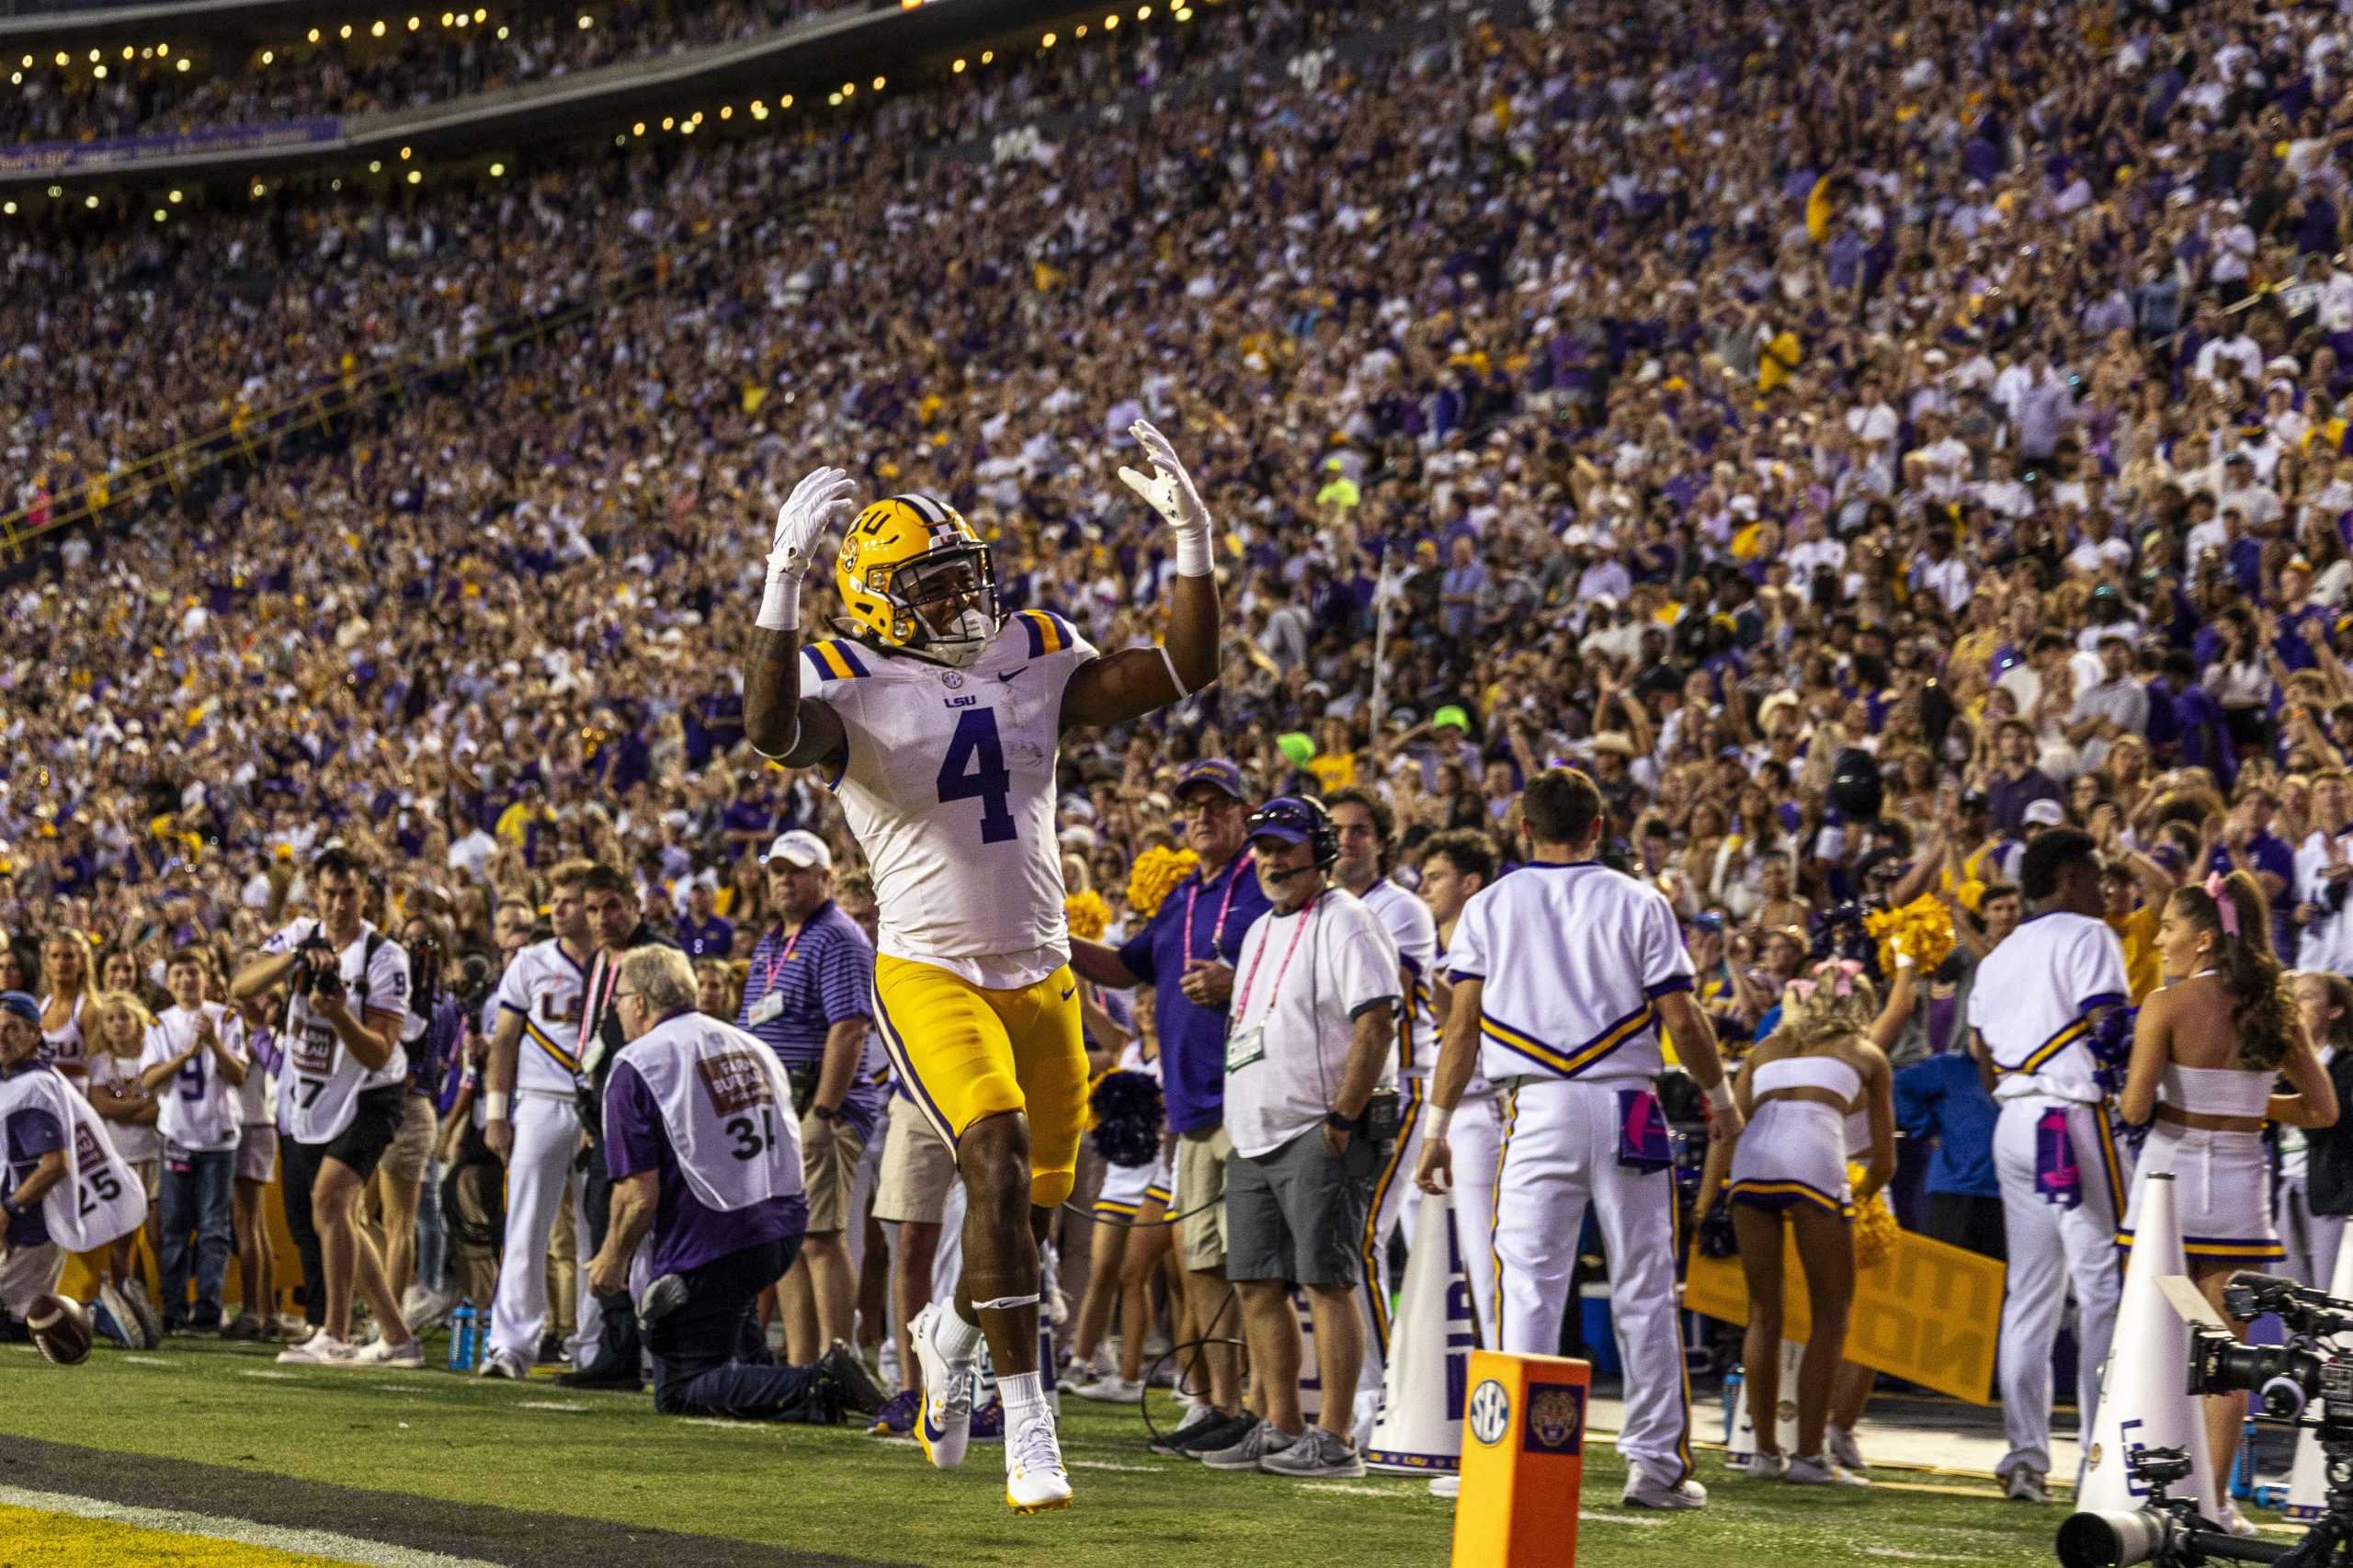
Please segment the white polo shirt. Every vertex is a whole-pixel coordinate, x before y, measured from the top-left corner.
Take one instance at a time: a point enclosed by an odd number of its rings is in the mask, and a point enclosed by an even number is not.
[[[1448,956],[1453,980],[1481,980],[1481,1074],[1495,1082],[1533,1075],[1617,1086],[1649,1084],[1663,1067],[1655,1001],[1664,994],[1693,988],[1694,973],[1672,905],[1656,889],[1595,862],[1531,862],[1478,891],[1464,906]]]
[[[1254,1158],[1270,1154],[1324,1120],[1341,1084],[1354,1038],[1356,1018],[1370,1007],[1399,1001],[1399,960],[1396,949],[1378,918],[1356,897],[1334,886],[1287,916],[1267,913],[1250,926],[1237,953],[1227,1041],[1223,1119],[1236,1153]]]
[[[2095,1105],[2103,1098],[2094,1075],[2087,1015],[2098,1006],[2123,1005],[2128,994],[2121,947],[2116,935],[2101,919],[2055,911],[2029,918],[1981,961],[1972,985],[1968,1022],[1984,1040],[1995,1066],[1997,1100],[2040,1094]]]

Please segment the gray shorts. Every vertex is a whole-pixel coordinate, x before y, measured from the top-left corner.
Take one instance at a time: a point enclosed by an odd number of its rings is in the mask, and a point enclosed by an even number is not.
[[[237,1179],[267,1186],[274,1176],[278,1154],[278,1134],[276,1128],[267,1123],[245,1124],[241,1128],[235,1175]]]
[[[1344,1157],[1332,1155],[1321,1127],[1311,1128],[1272,1153],[1254,1158],[1236,1153],[1226,1161],[1224,1219],[1227,1278],[1233,1281],[1279,1280],[1300,1286],[1352,1287],[1359,1283],[1361,1238],[1384,1149],[1360,1137],[1353,1138]]]

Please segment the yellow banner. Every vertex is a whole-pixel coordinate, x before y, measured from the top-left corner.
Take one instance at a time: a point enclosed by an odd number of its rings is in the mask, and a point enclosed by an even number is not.
[[[2001,1262],[1916,1234],[1904,1232],[1891,1256],[1874,1268],[1859,1272],[1845,1357],[1877,1370],[1979,1404],[1988,1404],[2006,1271]],[[1738,1259],[1709,1259],[1693,1254],[1683,1300],[1687,1309],[1733,1324],[1746,1324],[1749,1301]],[[1785,1238],[1783,1337],[1802,1343],[1810,1336],[1810,1309],[1794,1238]]]

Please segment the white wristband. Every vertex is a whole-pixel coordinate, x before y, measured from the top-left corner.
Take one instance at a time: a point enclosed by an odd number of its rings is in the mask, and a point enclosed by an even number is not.
[[[1453,1112],[1449,1108],[1434,1108],[1431,1113],[1431,1119],[1425,1134],[1427,1140],[1443,1140],[1448,1137]]]
[[[1734,1098],[1730,1079],[1728,1075],[1704,1091],[1704,1098],[1711,1110],[1720,1115],[1732,1112],[1734,1108]]]
[[[484,1095],[485,1116],[487,1120],[509,1120],[510,1095],[502,1092],[491,1091]]]
[[[797,631],[800,623],[801,579],[790,574],[778,574],[772,572],[767,581],[763,599],[756,623],[760,630],[775,631]]]
[[[1179,576],[1195,577],[1211,575],[1214,570],[1211,527],[1205,521],[1193,527],[1179,527],[1176,530],[1176,564]]]

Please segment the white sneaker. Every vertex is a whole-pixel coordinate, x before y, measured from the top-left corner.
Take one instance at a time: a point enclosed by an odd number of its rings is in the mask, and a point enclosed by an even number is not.
[[[403,1321],[413,1334],[422,1332],[441,1323],[455,1305],[458,1299],[452,1292],[413,1287],[403,1305]]]
[[[2234,1501],[2225,1498],[2222,1504],[2220,1522],[2226,1532],[2240,1539],[2255,1539],[2260,1536],[2259,1528],[2239,1512]]]
[[[1870,1483],[1868,1479],[1855,1474],[1823,1456],[1793,1456],[1788,1460],[1783,1478],[1789,1484],[1805,1486],[1837,1486],[1869,1487]]]
[[[912,1324],[910,1337],[919,1363],[923,1387],[922,1401],[914,1432],[926,1456],[936,1469],[955,1469],[962,1463],[969,1440],[972,1403],[972,1365],[954,1365],[936,1343],[935,1335],[945,1310],[938,1301],[926,1305]],[[1066,1502],[1068,1483],[1063,1483]]]
[[[1672,1485],[1657,1481],[1638,1466],[1630,1467],[1629,1477],[1621,1496],[1622,1506],[1665,1510],[1690,1510],[1704,1507],[1708,1493],[1702,1484],[1690,1478]]]
[[[1752,1452],[1741,1471],[1747,1479],[1758,1481],[1778,1481],[1784,1478],[1790,1467],[1789,1455],[1779,1453]]]
[[[1850,1430],[1835,1426],[1825,1427],[1825,1457],[1836,1465],[1860,1475],[1867,1473],[1868,1466],[1862,1457],[1854,1434]]]
[[[1431,1496],[1448,1499],[1459,1499],[1461,1492],[1461,1478],[1459,1473],[1436,1475],[1429,1481],[1427,1489]]]
[[[2050,1499],[2044,1478],[2040,1473],[2020,1467],[2011,1471],[2005,1482],[2005,1495],[2007,1500],[2036,1504],[2046,1504]]]
[[[381,1337],[356,1352],[352,1359],[353,1364],[358,1365],[404,1369],[423,1369],[424,1360],[421,1344],[413,1336],[396,1346],[389,1345]]]
[[[529,1369],[519,1358],[509,1352],[494,1349],[485,1354],[477,1370],[477,1376],[487,1379],[500,1379],[522,1382],[528,1380]]]
[[[1041,1409],[1029,1415],[1009,1437],[1006,1445],[1006,1498],[1016,1514],[1029,1515],[1065,1508],[1071,1505],[1072,1489],[1060,1449],[1051,1411]]]
[[[1143,1387],[1141,1382],[1129,1381],[1114,1373],[1099,1377],[1091,1381],[1073,1385],[1065,1391],[1080,1398],[1104,1403],[1134,1403],[1142,1398]]]
[[[322,1328],[305,1340],[280,1352],[275,1360],[280,1365],[314,1366],[334,1365],[354,1354],[353,1347],[335,1338]]]

